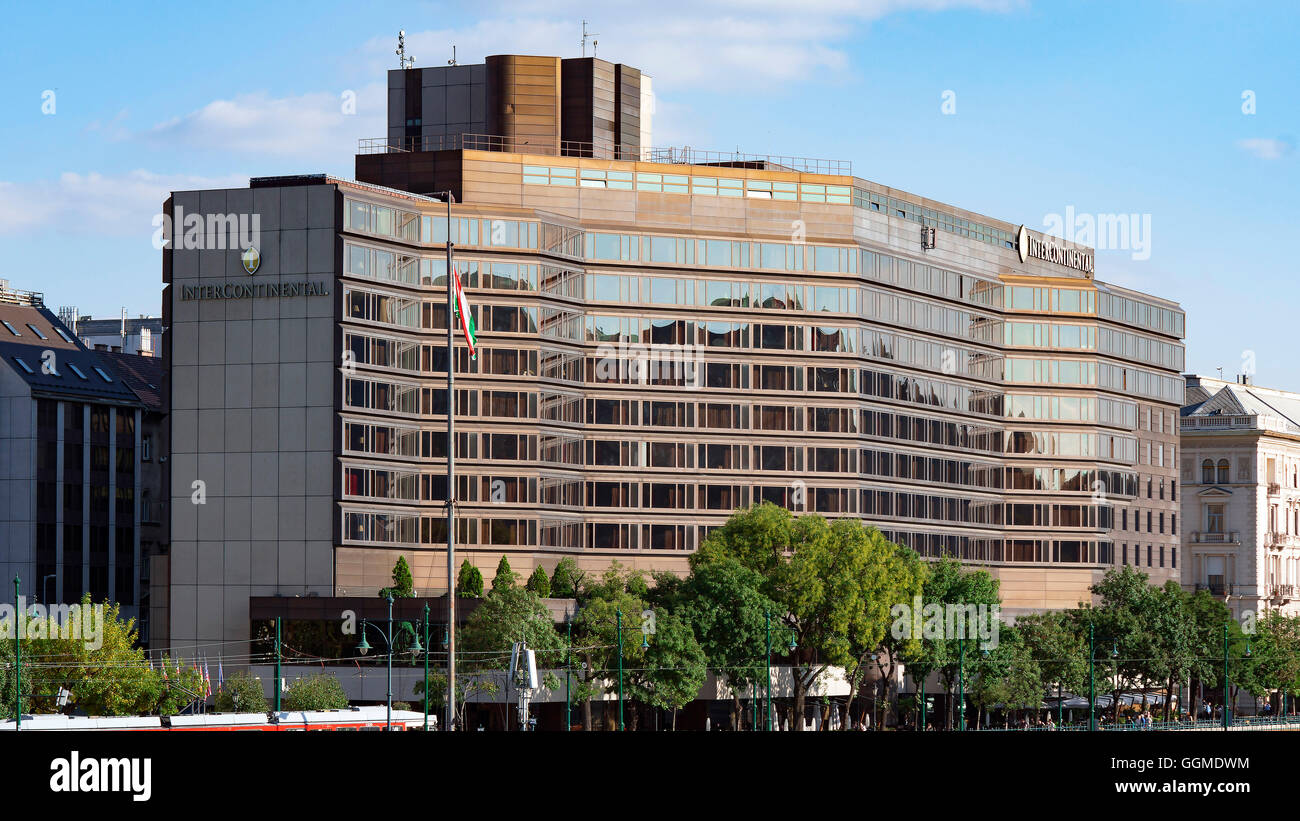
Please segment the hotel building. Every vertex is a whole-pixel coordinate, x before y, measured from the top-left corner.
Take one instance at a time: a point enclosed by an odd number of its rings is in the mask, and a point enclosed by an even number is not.
[[[1239,620],[1247,611],[1261,616],[1268,610],[1282,610],[1287,616],[1300,613],[1296,587],[1300,582],[1300,394],[1252,385],[1249,377],[1239,377],[1237,383],[1187,374],[1187,406],[1182,409],[1181,420],[1184,495],[1181,504],[1185,525],[1181,539],[1186,557],[1181,580],[1187,590],[1205,590],[1226,602]]]
[[[572,556],[591,571],[622,564],[684,571],[688,554],[735,510],[767,499],[801,513],[860,518],[930,558],[950,554],[997,575],[1008,612],[1075,606],[1108,567],[1135,563],[1157,583],[1178,577],[1176,412],[1183,402],[1183,314],[1173,302],[1097,282],[1092,249],[859,178],[847,163],[649,148],[648,77],[605,61],[506,56],[475,65],[390,71],[388,137],[362,142],[353,181],[323,175],[253,179],[245,189],[175,192],[166,205],[177,241],[164,252],[164,353],[172,372],[171,641],[184,644],[248,639],[250,597],[373,596],[404,554],[422,594],[446,591],[446,244],[449,234],[479,329],[477,358],[458,340],[455,361],[457,551],[489,573],[503,553],[519,573]],[[259,223],[253,254],[228,229],[243,216]],[[449,225],[440,191],[455,195]]]

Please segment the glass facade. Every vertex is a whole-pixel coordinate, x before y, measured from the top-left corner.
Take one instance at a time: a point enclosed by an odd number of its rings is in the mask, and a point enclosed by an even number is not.
[[[1179,404],[1182,312],[1074,278],[1059,285],[1024,284],[936,265],[892,247],[667,233],[587,231],[545,220],[453,215],[450,228],[458,270],[469,291],[480,346],[474,359],[458,340],[456,370],[458,543],[469,549],[505,546],[542,551],[689,551],[736,508],[768,500],[796,511],[860,518],[925,554],[998,564],[1108,565],[1118,561],[1114,541],[1119,513],[1140,491],[1138,401]],[[344,546],[439,547],[445,540],[446,221],[436,211],[417,213],[344,195],[343,348],[340,532]],[[537,165],[523,167],[523,184],[842,205],[936,225],[961,236],[1010,247],[1011,233],[846,186]]]

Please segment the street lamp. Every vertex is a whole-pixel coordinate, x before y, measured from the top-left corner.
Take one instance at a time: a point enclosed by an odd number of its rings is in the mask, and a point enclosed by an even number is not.
[[[1226,731],[1232,724],[1230,713],[1230,679],[1228,661],[1229,663],[1229,647],[1228,624],[1226,621],[1223,628],[1223,634],[1224,684],[1223,727]],[[1251,657],[1250,638],[1246,636],[1246,647],[1243,658]]]
[[[384,636],[387,643],[387,699],[386,730],[391,732],[392,696],[392,664],[394,647],[393,636],[393,623],[392,614],[394,599],[390,591],[386,597],[388,607],[387,632],[380,630],[380,635]],[[357,648],[358,652],[363,656],[368,654],[371,648],[367,640],[365,632],[367,627],[379,628],[363,619],[362,624],[362,638]],[[426,674],[426,706],[428,697],[427,688],[427,671]],[[419,647],[418,636],[414,650]],[[427,705],[426,707],[426,722],[427,720]]]

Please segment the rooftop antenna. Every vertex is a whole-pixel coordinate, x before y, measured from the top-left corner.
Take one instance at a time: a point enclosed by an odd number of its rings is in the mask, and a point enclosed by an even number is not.
[[[1222,366],[1218,366],[1217,369],[1219,373],[1219,377],[1221,381],[1222,380],[1223,374],[1223,370]]]
[[[455,66],[457,65],[456,51],[456,47],[453,43],[453,54],[452,58],[448,61],[448,65]]]
[[[591,33],[587,31],[587,22],[584,18],[582,22],[582,56],[585,58],[586,45],[588,40],[599,35],[596,33]],[[596,43],[593,39],[593,57],[595,54],[595,47]]]
[[[405,46],[405,34],[404,30],[399,30],[399,43],[395,53],[399,58],[399,68],[404,69],[412,68],[416,59],[414,55],[407,56]]]

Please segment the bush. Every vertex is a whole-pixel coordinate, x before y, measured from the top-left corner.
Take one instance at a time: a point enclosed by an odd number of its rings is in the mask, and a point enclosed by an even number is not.
[[[526,585],[527,589],[535,593],[542,598],[549,598],[551,593],[551,583],[542,566],[538,565],[529,579]]]
[[[226,678],[215,694],[214,709],[218,712],[249,713],[267,712],[269,708],[261,681],[246,670],[237,672]]]
[[[517,575],[512,571],[507,558],[504,554],[500,560],[493,581],[493,589],[500,589],[514,586],[517,580]]]
[[[379,591],[379,598],[386,598],[391,594],[394,599],[414,597],[413,577],[408,564],[404,556],[399,556],[392,573],[393,587],[383,588]]]
[[[571,557],[562,558],[557,565],[550,580],[550,592],[552,597],[561,598],[574,598],[576,594],[577,564]]]
[[[457,596],[465,598],[482,598],[484,589],[484,582],[482,574],[467,558],[462,564],[459,571],[457,583]]]
[[[331,674],[324,673],[311,676],[299,678],[290,683],[282,701],[282,708],[286,711],[301,711],[346,709],[349,705],[347,697],[340,683]]]

